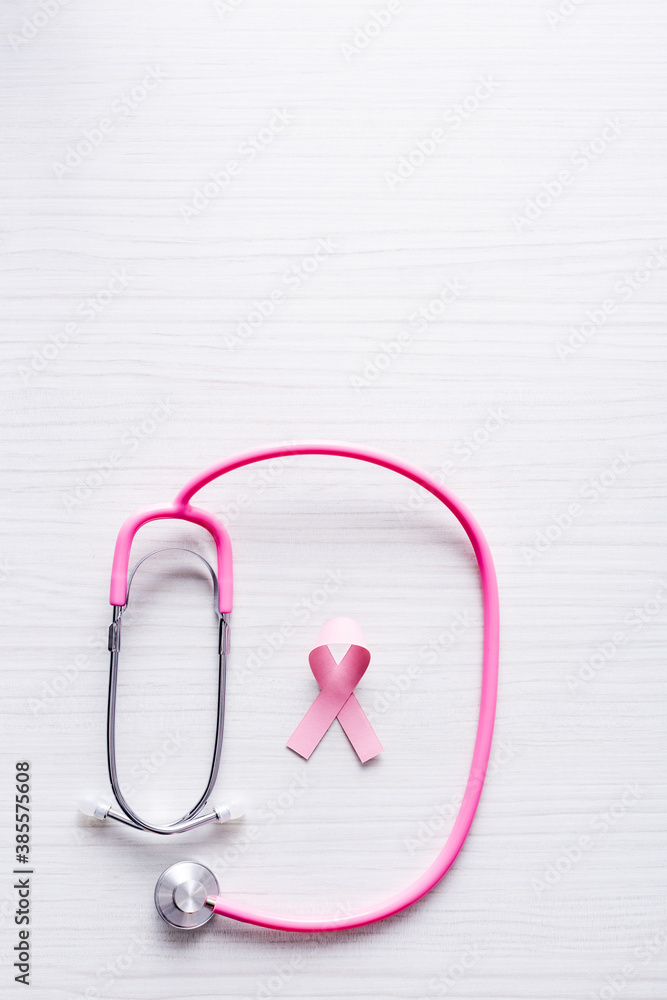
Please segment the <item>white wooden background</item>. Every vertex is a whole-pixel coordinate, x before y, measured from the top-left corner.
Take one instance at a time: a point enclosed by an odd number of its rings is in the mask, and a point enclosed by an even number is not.
[[[244,0],[174,2],[7,0],[2,7],[2,544],[2,997],[24,995],[9,969],[15,937],[12,874],[14,761],[29,758],[34,774],[33,998],[412,998],[664,1000],[666,994],[665,733],[665,310],[665,7],[655,0],[541,0],[507,3],[404,0],[357,35],[389,3]],[[199,934],[172,933],[154,914],[152,888],[164,866],[185,857],[214,867],[226,895],[270,908],[321,915],[382,899],[420,873],[444,843],[471,754],[480,682],[479,592],[471,553],[451,515],[390,474],[348,461],[313,459],[240,472],[205,489],[200,502],[226,518],[235,546],[237,588],[221,791],[243,791],[249,813],[237,824],[167,840],[85,820],[75,810],[80,790],[106,787],[104,741],[108,575],[116,531],[129,511],[170,499],[187,477],[228,453],[270,441],[306,437],[345,438],[390,450],[444,477],[484,525],[498,564],[503,610],[501,681],[493,763],[473,831],[451,873],[427,899],[388,923],[334,936],[299,937],[213,919]],[[205,578],[185,558],[171,556],[144,568],[125,635],[120,696],[120,759],[132,800],[167,819],[190,801],[206,770],[213,708],[214,625]],[[363,768],[336,727],[307,764],[284,744],[316,692],[306,657],[323,620],[337,614],[359,619],[374,656],[359,691],[387,751]],[[161,524],[141,533],[138,555],[166,540],[211,552],[203,532]],[[251,313],[274,295],[273,314],[259,323]],[[280,648],[274,634],[288,624],[296,630]],[[222,170],[234,159],[240,165],[224,189]],[[415,168],[390,178],[410,154]]]

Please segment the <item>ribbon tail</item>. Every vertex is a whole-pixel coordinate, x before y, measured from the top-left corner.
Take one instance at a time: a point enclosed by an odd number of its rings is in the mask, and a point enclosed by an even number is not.
[[[366,762],[383,752],[383,748],[378,738],[354,693],[352,693],[338,714],[338,719],[345,733],[362,763]]]
[[[287,747],[306,759],[310,757],[321,741],[335,719],[340,705],[340,700],[335,702],[327,691],[322,689],[287,742]]]

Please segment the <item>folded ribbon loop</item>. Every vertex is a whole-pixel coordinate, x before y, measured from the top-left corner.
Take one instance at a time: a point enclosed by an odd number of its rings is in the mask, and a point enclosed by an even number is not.
[[[363,763],[381,753],[383,749],[370,723],[353,692],[370,663],[370,653],[364,645],[360,626],[352,619],[339,618],[327,621],[319,633],[316,646],[309,655],[310,667],[321,689],[316,699],[288,741],[287,746],[305,758],[309,758],[333,722],[337,718],[360,759]],[[329,649],[329,644],[349,644],[349,649],[338,663]]]

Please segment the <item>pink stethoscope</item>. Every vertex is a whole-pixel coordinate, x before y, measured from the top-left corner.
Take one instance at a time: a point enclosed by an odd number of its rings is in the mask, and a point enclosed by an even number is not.
[[[154,893],[158,913],[171,925],[185,930],[201,926],[214,914],[257,925],[286,931],[319,932],[352,928],[382,920],[415,903],[436,885],[453,864],[467,836],[478,805],[490,756],[496,705],[499,652],[499,601],[496,574],[488,543],[475,519],[453,494],[422,470],[393,456],[353,444],[324,441],[307,441],[272,445],[235,455],[203,471],[182,488],[171,506],[146,508],[132,514],[122,525],[116,543],[111,577],[110,602],[113,607],[113,620],[109,630],[110,670],[107,733],[107,751],[110,781],[118,809],[96,796],[85,796],[79,804],[82,811],[99,819],[111,818],[135,828],[167,836],[215,822],[223,823],[242,815],[242,807],[234,801],[212,807],[207,804],[218,775],[223,732],[226,665],[229,641],[229,615],[232,609],[232,553],[229,535],[223,524],[206,510],[190,505],[194,495],[212,480],[243,466],[287,456],[306,455],[328,455],[361,460],[392,470],[426,489],[455,514],[472,543],[481,575],[484,618],[483,670],[479,717],[473,755],[465,792],[450,835],[436,860],[410,885],[388,899],[354,915],[314,919],[267,912],[220,897],[216,878],[206,866],[190,861],[176,863],[161,874]],[[196,552],[211,574],[219,622],[219,663],[217,723],[212,766],[205,790],[189,813],[168,826],[157,826],[142,819],[127,803],[119,786],[115,756],[115,721],[116,691],[122,615],[127,607],[132,578],[146,556],[128,574],[131,545],[137,530],[145,524],[156,519],[180,519],[204,527],[214,539],[217,552],[217,572]]]

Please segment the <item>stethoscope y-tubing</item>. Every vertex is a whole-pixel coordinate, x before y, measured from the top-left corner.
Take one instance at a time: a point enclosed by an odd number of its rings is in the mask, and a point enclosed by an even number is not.
[[[226,691],[226,666],[228,647],[228,624],[225,617],[219,614],[218,659],[216,726],[213,752],[209,776],[204,790],[193,807],[175,822],[165,826],[154,824],[142,818],[128,803],[122,792],[119,781],[116,757],[116,711],[120,642],[120,631],[123,607],[115,607],[110,639],[110,664],[107,715],[107,761],[111,787],[120,811],[110,808],[108,813],[113,819],[131,827],[163,835],[170,835],[191,830],[217,820],[216,812],[202,812],[216,783],[219,770],[223,737]],[[199,559],[208,570],[212,578],[214,602],[218,605],[218,581],[214,571],[207,561],[198,553],[180,546],[167,546],[153,551],[137,562],[128,577],[126,598],[128,602],[133,578],[142,564],[157,554],[167,551],[185,551]]]
[[[353,915],[318,919],[285,916],[238,904],[219,896],[215,901],[212,912],[241,921],[270,928],[301,932],[333,931],[353,928],[385,919],[416,902],[433,888],[450,868],[462,848],[478,806],[490,755],[496,707],[499,652],[499,602],[497,580],[491,552],[481,529],[467,508],[446,488],[416,466],[387,454],[352,444],[326,441],[307,441],[273,445],[232,456],[208,468],[188,482],[178,494],[171,508],[154,508],[133,516],[121,530],[115,556],[112,580],[111,604],[123,605],[126,598],[127,564],[132,538],[140,525],[158,517],[174,517],[200,524],[214,535],[218,552],[220,584],[220,612],[231,611],[231,571],[225,579],[225,566],[231,567],[231,551],[226,534],[208,513],[191,506],[191,500],[198,491],[218,477],[249,464],[294,455],[328,455],[361,460],[389,469],[420,485],[443,503],[458,519],[470,540],[479,566],[482,588],[484,623],[483,661],[480,712],[471,766],[462,802],[449,837],[439,855],[423,874],[404,889],[383,902]]]

